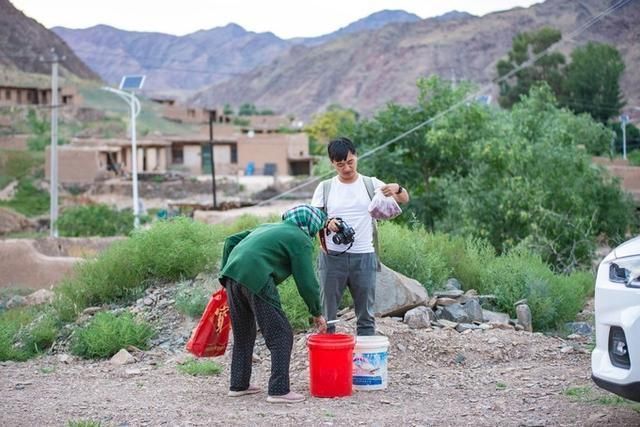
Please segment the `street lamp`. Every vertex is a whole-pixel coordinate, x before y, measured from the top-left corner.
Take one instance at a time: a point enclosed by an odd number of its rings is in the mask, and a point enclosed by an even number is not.
[[[623,155],[623,159],[625,160],[627,159],[626,144],[626,126],[629,121],[629,116],[627,115],[621,115],[620,117],[622,133],[622,141]]]
[[[142,75],[133,75],[129,76],[123,76],[119,89],[108,87],[103,87],[102,89],[116,94],[129,104],[131,116],[130,115],[131,131],[132,159],[131,171],[132,177],[133,210],[134,216],[134,228],[138,228],[140,224],[140,208],[138,198],[137,154],[136,135],[136,116],[140,113],[141,107],[139,100],[135,97],[134,90],[141,89],[146,76]]]

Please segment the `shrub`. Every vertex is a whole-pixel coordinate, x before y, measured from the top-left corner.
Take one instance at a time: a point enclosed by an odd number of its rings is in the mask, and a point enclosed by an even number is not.
[[[29,307],[11,309],[0,313],[0,361],[10,360],[21,361],[27,360],[37,354],[41,353],[52,345],[59,332],[60,323],[53,311],[47,308],[43,310]]]
[[[179,285],[175,298],[175,306],[178,311],[193,318],[201,316],[210,299],[212,292],[202,287],[193,287],[186,283]]]
[[[102,312],[97,314],[88,324],[77,331],[72,342],[71,353],[84,358],[104,358],[111,357],[121,349],[131,345],[143,349],[148,349],[148,340],[156,335],[151,326],[144,322],[135,320],[130,313],[118,315],[108,312]]]
[[[178,365],[178,370],[183,373],[194,376],[210,376],[219,374],[222,370],[222,366],[216,362],[212,360],[197,360],[191,359],[182,365]]]
[[[68,237],[97,236],[105,236],[128,235],[133,228],[134,216],[131,210],[127,210],[119,211],[102,204],[95,205],[75,206],[64,210],[61,214],[57,223],[60,235]]]
[[[514,303],[525,298],[531,310],[534,329],[539,330],[547,330],[559,327],[562,323],[573,319],[584,304],[587,293],[586,288],[587,274],[583,272],[569,275],[555,275],[539,256],[522,249],[516,249],[502,256],[497,257],[490,261],[482,272],[482,285],[479,291],[494,294],[497,299],[497,304],[499,309],[515,317],[515,308]]]
[[[35,187],[32,180],[25,178],[20,180],[14,198],[6,201],[0,201],[0,206],[7,206],[27,216],[34,216],[42,214],[48,211],[50,200],[48,193]]]
[[[182,278],[191,278],[200,272],[212,268],[220,255],[221,248],[219,243],[222,239],[223,231],[221,227],[212,227],[181,216],[171,220],[158,222],[148,229],[134,232],[129,239],[117,242],[104,251],[95,259],[84,261],[76,266],[72,277],[64,279],[62,283],[55,288],[56,296],[54,304],[63,320],[70,321],[82,310],[91,305],[98,305],[115,301],[125,301],[137,298],[144,289],[154,282],[176,281]]]

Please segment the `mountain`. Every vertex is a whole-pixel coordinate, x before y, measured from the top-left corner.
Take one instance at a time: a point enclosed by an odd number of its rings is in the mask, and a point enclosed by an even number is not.
[[[379,29],[347,35],[325,44],[309,47],[296,46],[269,64],[255,69],[248,73],[202,91],[192,98],[191,102],[203,105],[237,105],[247,102],[279,112],[290,112],[306,118],[334,104],[352,108],[367,115],[391,101],[399,103],[415,103],[417,93],[416,80],[420,77],[437,74],[446,79],[458,80],[463,79],[482,84],[490,83],[496,76],[496,64],[511,48],[512,39],[516,34],[549,26],[560,29],[565,37],[591,20],[614,3],[608,0],[548,0],[525,9],[519,8],[478,17],[463,17],[459,19],[444,19],[434,18],[413,22],[389,24]],[[567,55],[575,46],[591,41],[609,43],[620,51],[626,63],[626,70],[622,80],[622,87],[629,105],[640,105],[640,75],[634,72],[640,64],[640,1],[617,2],[621,7],[583,31],[576,33],[570,43],[564,43],[561,51]]]
[[[364,31],[379,29],[390,23],[407,22],[415,22],[422,19],[417,15],[400,10],[384,10],[372,14],[366,17],[352,23],[334,32],[322,36],[306,38],[295,38],[289,40],[294,44],[302,44],[308,46],[312,46],[319,45],[346,35]]]
[[[317,38],[284,40],[269,32],[259,33],[247,31],[239,25],[231,24],[182,36],[176,36],[158,33],[124,31],[104,25],[100,25],[85,29],[70,29],[56,26],[52,30],[66,41],[82,59],[106,81],[117,84],[124,74],[146,74],[145,88],[152,91],[183,90],[195,90],[220,82],[249,71],[257,66],[270,63],[273,59],[285,53],[293,46],[299,44],[315,45],[339,36],[334,33],[344,34],[378,28],[390,22],[420,20],[416,15],[400,11],[382,11],[361,20],[331,34]]]
[[[58,56],[66,58],[60,64],[61,74],[70,73],[84,79],[98,79],[97,75],[79,59],[64,41],[55,34],[17,9],[7,0],[0,0],[0,67],[7,67],[29,73],[50,73],[51,65],[40,58],[49,59],[52,47]]]
[[[176,89],[185,89],[190,90],[221,81],[238,74],[252,69],[257,65],[267,63],[273,58],[285,52],[290,44],[270,33],[259,33],[249,32],[234,23],[226,26],[198,32],[183,36],[177,36],[159,33],[125,31],[104,25],[79,30],[56,27],[52,30],[69,43],[78,54],[91,68],[95,70],[108,82],[118,83],[124,74],[147,74],[145,88],[151,90]]]

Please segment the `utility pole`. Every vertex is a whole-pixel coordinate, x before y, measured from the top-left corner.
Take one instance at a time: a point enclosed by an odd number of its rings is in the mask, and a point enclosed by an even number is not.
[[[50,237],[58,237],[58,229],[57,225],[58,213],[58,157],[57,153],[58,131],[58,63],[59,59],[53,47],[51,50],[52,56],[51,60],[52,68],[51,99],[51,139],[50,154],[51,154],[50,163]]]
[[[209,139],[210,157],[210,161],[212,180],[213,204],[213,210],[217,209],[216,190],[215,163],[214,160],[214,149],[213,128],[213,124],[215,116],[215,110],[209,110]]]

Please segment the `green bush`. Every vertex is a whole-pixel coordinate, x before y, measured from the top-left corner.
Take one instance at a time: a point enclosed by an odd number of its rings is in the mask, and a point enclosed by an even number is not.
[[[220,227],[212,227],[181,216],[170,220],[157,222],[148,229],[134,232],[129,239],[115,243],[94,259],[84,261],[76,266],[72,276],[63,280],[55,289],[56,295],[54,305],[64,321],[72,321],[85,307],[118,301],[127,301],[139,297],[142,291],[152,283],[174,281],[184,278],[191,278],[203,271],[212,269],[220,255],[224,230]]]
[[[60,323],[53,311],[47,308],[39,308],[27,307],[7,310],[0,313],[0,361],[10,360],[23,361],[43,352],[52,345],[59,332]]]
[[[118,315],[108,312],[102,312],[97,314],[88,324],[77,331],[72,341],[71,350],[73,354],[87,359],[106,358],[113,356],[121,349],[131,345],[144,350],[148,348],[148,341],[156,334],[146,322],[135,320],[129,312]]]
[[[583,306],[586,299],[589,279],[592,284],[594,277],[583,272],[579,272],[569,275],[555,275],[539,256],[523,249],[515,249],[506,254],[495,258],[489,262],[481,273],[481,287],[479,291],[483,293],[494,294],[497,299],[498,308],[514,317],[516,315],[514,303],[526,298],[532,313],[533,327],[537,330],[549,330],[559,327],[562,323],[574,319],[576,314]]]
[[[175,304],[176,310],[193,318],[200,317],[204,311],[210,299],[212,292],[202,287],[193,287],[186,283],[179,285],[175,298]]]
[[[105,236],[128,235],[133,228],[134,216],[131,210],[127,210],[119,211],[103,204],[93,205],[74,206],[63,210],[57,222],[59,232],[61,236],[70,237],[97,236]]]
[[[19,181],[16,193],[13,199],[4,201],[0,201],[0,206],[5,206],[13,209],[27,216],[35,216],[43,214],[49,210],[50,202],[50,198],[48,192],[39,189],[35,187],[31,179],[24,178]]]
[[[216,362],[212,360],[197,360],[191,359],[182,365],[178,365],[178,370],[183,373],[194,376],[210,376],[219,374],[222,370],[222,366]]]

